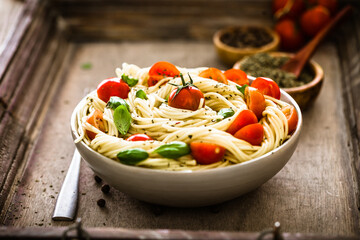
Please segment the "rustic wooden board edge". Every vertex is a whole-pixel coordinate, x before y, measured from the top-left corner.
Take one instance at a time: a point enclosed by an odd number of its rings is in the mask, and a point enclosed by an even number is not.
[[[325,239],[330,240],[353,240],[358,239],[358,236],[322,236],[314,234],[284,233],[276,233],[270,228],[259,233],[251,232],[236,232],[214,231],[194,231],[174,230],[164,229],[150,230],[146,229],[142,230],[135,230],[119,228],[88,228],[84,229],[73,226],[68,227],[53,227],[49,228],[31,227],[20,228],[8,227],[0,227],[0,238],[13,239],[63,239],[63,235],[67,238],[73,239],[82,236],[85,240],[87,235],[92,240],[101,239],[107,240],[126,239],[130,240],[141,239],[226,239],[230,240],[235,239],[251,240],[256,239],[272,239],[295,240],[321,240]]]
[[[358,211],[360,211],[360,135],[360,95],[359,97],[360,89],[360,69],[359,65],[360,57],[360,25],[358,20],[360,16],[359,8],[354,8],[352,16],[347,19],[348,24],[339,25],[340,34],[337,34],[336,40],[342,74],[342,80],[344,88],[339,90],[343,92],[343,98],[345,102],[344,108],[343,110],[348,122],[349,135],[352,136],[351,140],[348,144],[352,151],[351,159],[352,171],[354,172],[350,173],[354,176],[354,184],[357,188],[354,191]],[[348,29],[350,25],[353,29]],[[355,29],[355,32],[351,31]],[[343,44],[345,40],[346,44]]]
[[[0,141],[0,163],[1,167],[0,176],[0,202],[1,216],[3,216],[7,208],[5,207],[16,187],[16,176],[21,173],[26,164],[26,158],[39,131],[41,122],[44,118],[44,114],[46,102],[55,92],[51,89],[56,88],[55,79],[67,51],[67,43],[64,39],[61,33],[61,28],[56,28],[55,16],[45,5],[36,0],[29,0],[20,20],[19,25],[29,21],[28,10],[37,13],[35,17],[31,14],[30,15],[34,17],[24,33],[18,41],[18,50],[14,52],[0,79],[9,79],[17,84],[13,95],[7,102],[3,101],[1,105],[0,130],[0,134],[2,137]],[[2,91],[8,91],[7,84],[0,83]],[[29,41],[32,47],[27,49]],[[14,33],[16,40],[19,33]],[[13,79],[14,76],[20,79]],[[19,61],[24,63],[19,65]]]

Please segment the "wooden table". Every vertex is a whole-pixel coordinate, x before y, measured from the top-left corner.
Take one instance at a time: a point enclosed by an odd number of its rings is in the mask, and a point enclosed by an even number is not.
[[[85,88],[94,89],[101,80],[115,75],[115,68],[127,61],[145,68],[162,59],[184,67],[210,66],[226,69],[217,57],[211,41],[212,34],[221,27],[233,24],[252,23],[272,25],[269,1],[242,1],[194,0],[165,2],[158,0],[150,3],[140,0],[119,2],[108,0],[101,3],[96,0],[81,1],[59,0],[51,3],[32,0],[16,4],[21,11],[14,32],[6,31],[11,34],[10,41],[1,41],[6,47],[0,58],[0,97],[1,101],[0,110],[0,196],[1,220],[0,237],[29,236],[47,233],[51,236],[57,236],[74,222],[53,222],[51,218],[56,199],[72,157],[74,146],[70,133],[69,119],[73,109],[82,97]],[[109,236],[114,233],[133,238],[143,234],[148,238],[155,238],[153,234],[169,238],[192,236],[206,239],[226,236],[234,238],[253,239],[263,230],[273,226],[276,221],[280,222],[285,239],[325,238],[330,239],[355,239],[360,236],[359,209],[359,197],[360,75],[360,32],[358,7],[354,0],[355,10],[319,48],[313,58],[324,68],[325,80],[319,97],[311,108],[303,112],[304,122],[300,143],[287,165],[272,179],[256,190],[234,200],[215,206],[185,209],[157,206],[134,199],[112,188],[108,194],[101,192],[101,185],[94,180],[94,174],[83,160],[81,167],[79,203],[77,216],[81,217],[83,226],[94,236]],[[102,197],[106,200],[106,208],[97,207],[96,201]],[[170,229],[165,232],[158,229]]]

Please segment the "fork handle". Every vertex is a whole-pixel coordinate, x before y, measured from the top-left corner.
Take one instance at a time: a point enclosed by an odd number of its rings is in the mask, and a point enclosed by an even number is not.
[[[54,211],[52,219],[56,221],[70,221],[74,219],[76,212],[77,207],[79,175],[81,159],[81,156],[77,149],[75,149],[74,154],[67,173],[59,194],[57,200]]]

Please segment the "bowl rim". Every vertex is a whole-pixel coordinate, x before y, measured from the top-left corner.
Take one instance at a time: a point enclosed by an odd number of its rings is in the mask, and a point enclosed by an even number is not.
[[[314,87],[324,80],[324,71],[322,67],[321,67],[319,63],[312,59],[309,59],[308,63],[309,63],[311,67],[315,74],[314,79],[308,83],[305,84],[297,87],[287,88],[280,88],[283,90],[287,92],[288,93],[292,93],[301,92]],[[268,52],[269,55],[282,56],[286,56],[290,57],[295,55],[294,53],[290,53],[284,52],[277,51],[273,52]],[[240,69],[241,63],[246,60],[249,56],[247,56],[242,59],[236,62],[233,66],[234,69]],[[247,77],[255,79],[255,77],[249,76]]]
[[[158,169],[153,169],[145,168],[134,166],[126,165],[116,161],[101,154],[94,150],[89,146],[82,141],[74,143],[77,149],[79,144],[84,147],[93,154],[97,155],[101,159],[112,166],[128,171],[132,172],[148,174],[159,174],[177,176],[189,175],[194,176],[200,176],[208,174],[215,172],[219,173],[237,169],[238,168],[242,168],[245,166],[256,163],[281,150],[288,147],[292,141],[296,141],[300,134],[303,122],[302,115],[299,105],[296,102],[290,95],[283,90],[280,90],[282,95],[287,98],[287,102],[294,106],[297,112],[298,116],[298,123],[296,128],[291,137],[284,143],[280,146],[270,151],[263,155],[258,157],[241,163],[228,166],[221,168],[207,169],[199,171],[186,170],[180,171],[170,171]],[[76,106],[71,115],[70,126],[72,134],[73,140],[77,139],[79,135],[76,129],[77,121],[76,121],[78,109],[85,103],[87,96],[85,96]],[[87,162],[85,158],[83,159]]]
[[[279,45],[280,39],[279,35],[269,27],[253,24],[255,25],[237,25],[229,26],[225,28],[223,28],[215,32],[213,36],[213,41],[215,45],[216,46],[229,52],[232,52],[238,54],[245,54],[245,55],[254,53],[255,52],[265,52],[269,50],[270,49],[274,49]],[[220,40],[221,36],[225,33],[231,31],[235,29],[239,29],[241,28],[255,28],[262,29],[268,32],[271,36],[273,40],[270,42],[260,47],[250,47],[238,48],[230,46],[224,43]]]

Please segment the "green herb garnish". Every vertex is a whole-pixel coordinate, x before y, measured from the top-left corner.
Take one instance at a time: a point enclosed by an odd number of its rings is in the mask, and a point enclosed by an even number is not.
[[[232,116],[235,114],[234,110],[231,108],[225,108],[221,109],[218,113],[218,115],[224,116],[223,117],[224,119]]]
[[[147,152],[147,151],[144,150],[139,148],[134,148],[136,149],[130,149],[121,151],[117,154],[117,158],[121,161],[119,162],[129,165],[135,165],[144,160],[148,158],[149,156]]]
[[[113,116],[115,125],[120,133],[120,134],[125,135],[128,131],[130,127],[131,123],[131,116],[126,106],[122,105],[119,105],[114,111]]]
[[[125,100],[121,98],[116,96],[112,96],[108,102],[107,101],[106,107],[115,110],[118,106],[123,105],[127,108],[128,111],[130,111],[129,105],[128,104]]]
[[[141,89],[139,90],[137,90],[136,95],[136,97],[146,100],[148,99],[146,93]]]
[[[161,146],[155,149],[154,152],[166,158],[176,159],[182,156],[189,154],[191,150],[190,149],[190,148],[186,143],[178,141],[173,141],[175,142],[168,143]]]
[[[121,79],[127,83],[128,85],[128,86],[132,87],[136,85],[138,83],[138,79],[132,78],[124,74],[123,74],[121,78]]]

